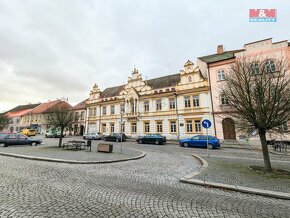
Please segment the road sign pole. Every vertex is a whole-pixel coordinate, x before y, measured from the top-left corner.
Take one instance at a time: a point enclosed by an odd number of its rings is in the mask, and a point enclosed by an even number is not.
[[[208,128],[206,129],[207,135],[207,157],[209,158],[210,157],[209,153],[208,140]]]

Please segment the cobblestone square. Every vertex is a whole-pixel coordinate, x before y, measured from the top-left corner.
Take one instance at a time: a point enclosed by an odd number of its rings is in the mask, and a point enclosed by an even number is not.
[[[124,146],[146,152],[147,154],[144,158],[132,161],[98,165],[81,165],[28,160],[17,158],[0,156],[1,167],[0,172],[1,177],[0,184],[1,188],[0,197],[0,217],[135,217],[289,217],[290,211],[290,205],[288,201],[235,192],[180,183],[179,178],[195,171],[200,167],[200,163],[190,155],[194,152],[199,153],[207,152],[203,149],[187,149],[172,145],[139,145],[128,141]],[[210,152],[214,155],[226,155],[228,151],[219,150]],[[251,155],[253,157],[259,153]]]

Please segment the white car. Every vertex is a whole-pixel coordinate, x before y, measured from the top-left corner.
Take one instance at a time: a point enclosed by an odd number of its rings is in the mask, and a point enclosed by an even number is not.
[[[99,140],[103,138],[101,137],[103,137],[101,133],[88,133],[84,135],[83,138],[83,139],[92,140]]]

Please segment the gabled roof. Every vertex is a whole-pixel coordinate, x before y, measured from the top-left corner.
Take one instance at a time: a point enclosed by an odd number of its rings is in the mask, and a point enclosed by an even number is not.
[[[223,53],[219,54],[214,54],[201,57],[197,58],[207,63],[212,63],[224,60],[230,59],[235,57],[235,53],[240,52],[245,50],[243,49],[239,49],[241,50],[237,50],[227,51]]]
[[[147,80],[147,84],[154,89],[159,89],[173,86],[177,85],[180,81],[180,74],[172,74],[174,75],[170,75],[162,77],[156,78],[149,80]]]
[[[19,105],[16,107],[6,112],[6,113],[10,112],[13,112],[20,111],[28,109],[32,109],[40,105],[40,103],[36,104],[32,104],[24,105]]]
[[[29,112],[29,114],[37,114],[44,113],[48,110],[50,109],[57,104],[61,102],[61,100],[56,100],[54,101],[43,103],[38,106]]]
[[[84,100],[76,105],[76,106],[73,107],[73,110],[76,110],[85,109],[86,105],[86,103],[87,99]]]

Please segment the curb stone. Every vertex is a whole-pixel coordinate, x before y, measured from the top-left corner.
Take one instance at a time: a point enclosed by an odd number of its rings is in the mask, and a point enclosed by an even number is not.
[[[54,162],[60,163],[77,164],[105,164],[112,163],[123,162],[127,161],[140,159],[146,156],[146,153],[142,151],[141,150],[141,155],[136,156],[131,158],[120,159],[114,160],[93,161],[77,161],[71,160],[57,159],[41,157],[37,157],[24,155],[20,155],[11,153],[6,153],[0,152],[0,155],[5,156],[24,159],[41,161]],[[133,150],[138,151],[140,150],[130,149]]]
[[[196,155],[191,155],[194,157],[198,159],[198,160],[202,165],[200,169],[196,172],[187,175],[179,179],[180,182],[185,183],[199,185],[207,187],[219,188],[229,190],[236,191],[249,194],[254,194],[273,198],[290,200],[290,193],[279,192],[267,190],[265,190],[253,188],[248,187],[231,185],[222,183],[219,183],[206,181],[195,179],[193,178],[202,172],[207,169],[208,165],[207,161],[201,157]]]

